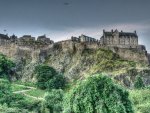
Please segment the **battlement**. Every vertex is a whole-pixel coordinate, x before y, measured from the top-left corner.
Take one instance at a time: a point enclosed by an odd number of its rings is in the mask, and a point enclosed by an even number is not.
[[[32,35],[25,35],[19,38],[17,36],[13,35],[9,37],[8,35],[0,34],[0,47],[2,45],[6,45],[6,46],[10,44],[10,43],[15,44],[21,46],[35,46],[39,45],[37,46],[44,45],[49,45],[54,43],[55,42],[49,39],[51,38],[47,38],[45,35],[41,36],[38,37],[36,41],[36,38],[31,36]]]

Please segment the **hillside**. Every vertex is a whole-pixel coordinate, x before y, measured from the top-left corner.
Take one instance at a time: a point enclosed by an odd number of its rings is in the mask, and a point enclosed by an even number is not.
[[[5,45],[1,45],[0,52],[4,54],[10,58],[16,63],[15,73],[16,74],[12,75],[12,79],[20,79],[23,81],[36,81],[36,80],[33,73],[35,66],[42,63],[46,64],[54,68],[65,75],[69,81],[73,81],[79,79],[83,79],[89,75],[96,73],[106,73],[122,83],[129,87],[132,87],[132,83],[137,75],[140,74],[142,75],[144,80],[145,84],[150,84],[150,78],[149,76],[150,70],[148,66],[149,64],[147,56],[145,52],[134,49],[121,48],[115,47],[100,46],[94,43],[81,43],[75,42],[68,40],[67,40],[48,45],[43,47],[35,45],[36,49],[32,43],[32,42],[27,46],[22,46],[13,44]]]

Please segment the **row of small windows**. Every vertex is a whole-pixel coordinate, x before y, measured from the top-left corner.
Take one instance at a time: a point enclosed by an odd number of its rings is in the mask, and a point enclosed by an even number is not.
[[[117,43],[120,44],[136,44],[134,45],[138,44],[138,40],[136,39],[119,39]],[[115,40],[111,38],[107,38],[106,42],[107,40],[107,44],[114,44],[115,42]]]

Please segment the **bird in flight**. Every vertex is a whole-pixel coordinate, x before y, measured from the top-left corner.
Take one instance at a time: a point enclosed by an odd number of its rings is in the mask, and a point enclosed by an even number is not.
[[[65,2],[64,5],[71,5],[67,2]]]

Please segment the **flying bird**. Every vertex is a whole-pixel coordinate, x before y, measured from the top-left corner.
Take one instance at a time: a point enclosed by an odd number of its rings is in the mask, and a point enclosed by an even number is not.
[[[65,2],[64,5],[71,5],[67,2]]]

